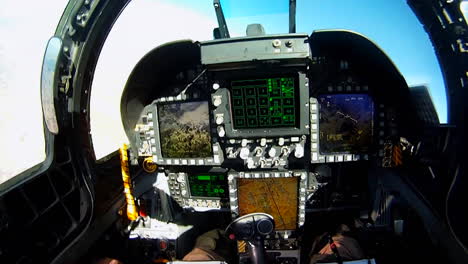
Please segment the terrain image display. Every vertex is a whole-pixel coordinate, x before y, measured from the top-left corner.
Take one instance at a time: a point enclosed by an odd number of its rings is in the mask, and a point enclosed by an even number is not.
[[[240,215],[244,215],[257,212],[270,214],[274,218],[276,230],[291,230],[296,229],[297,222],[298,186],[298,177],[290,177],[286,178],[249,179],[238,179],[238,185],[239,211]]]
[[[182,103],[175,103],[158,105],[158,110],[161,150],[163,158],[205,158],[212,157],[212,150],[209,121],[208,102],[184,102]]]
[[[364,94],[337,94],[333,95],[327,95],[319,96],[318,100],[320,105],[319,132],[320,130],[319,145],[321,154],[350,153],[366,153],[372,142],[373,124],[373,103],[370,97]]]

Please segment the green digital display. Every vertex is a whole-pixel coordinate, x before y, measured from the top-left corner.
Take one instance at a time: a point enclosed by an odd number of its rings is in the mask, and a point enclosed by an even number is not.
[[[202,174],[200,175],[189,175],[188,177],[190,188],[191,196],[200,197],[216,197],[223,198],[227,197],[228,191],[228,187],[225,175],[219,174]]]
[[[297,127],[298,117],[296,103],[298,99],[297,88],[298,87],[297,78],[293,77],[276,77],[270,78],[243,80],[236,80],[231,82],[231,93],[232,105],[233,127],[236,129],[262,128],[293,127]]]

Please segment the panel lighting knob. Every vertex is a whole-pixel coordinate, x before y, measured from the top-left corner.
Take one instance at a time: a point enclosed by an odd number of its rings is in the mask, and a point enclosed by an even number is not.
[[[268,155],[271,157],[275,157],[276,155],[276,149],[272,147],[268,152]]]
[[[280,137],[278,140],[278,144],[279,146],[283,146],[285,141],[284,138]]]
[[[217,115],[215,120],[217,125],[221,125],[224,121],[224,116],[222,115]]]
[[[241,159],[245,160],[249,157],[250,151],[248,147],[245,147],[241,148],[239,156]]]
[[[222,138],[223,137],[225,136],[225,130],[223,126],[218,126],[217,128],[218,136]]]
[[[222,101],[222,100],[221,96],[215,96],[213,101],[213,105],[217,107],[220,105],[221,105]]]
[[[302,158],[304,155],[304,147],[301,145],[300,144],[296,144],[294,156],[297,158]]]
[[[242,139],[241,144],[242,147],[246,147],[248,143],[247,139]]]
[[[248,159],[247,162],[247,168],[252,169],[256,168],[256,167],[255,163],[253,159]]]
[[[185,178],[184,175],[179,175],[176,180],[177,180],[177,182],[181,183],[185,182]]]

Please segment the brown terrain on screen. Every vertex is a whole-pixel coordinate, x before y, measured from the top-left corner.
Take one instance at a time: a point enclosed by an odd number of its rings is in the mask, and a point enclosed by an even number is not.
[[[279,178],[257,179],[238,179],[239,213],[242,215],[258,212],[265,213],[272,215],[275,221],[275,230],[290,230],[295,229],[297,224],[298,182],[298,178],[294,177],[289,178]]]

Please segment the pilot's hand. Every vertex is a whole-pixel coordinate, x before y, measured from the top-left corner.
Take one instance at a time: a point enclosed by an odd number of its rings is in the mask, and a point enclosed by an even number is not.
[[[232,252],[231,247],[232,241],[229,241],[224,235],[224,231],[219,229],[215,229],[201,235],[197,239],[193,250],[186,255],[183,259],[185,261],[206,261],[210,260],[225,261],[229,256]]]
[[[192,251],[187,254],[183,259],[185,261],[205,261],[218,260],[211,254],[214,252],[209,252],[202,249],[198,248],[195,247]]]
[[[332,238],[334,245],[335,245],[340,257],[344,260],[355,260],[364,259],[365,256],[358,242],[354,238],[340,234],[333,236]],[[314,264],[318,262],[336,262],[336,257],[332,249],[330,244],[326,244],[318,253],[313,255],[310,261],[310,264]]]
[[[101,259],[94,263],[97,264],[124,264],[118,260],[110,258],[106,258],[108,257]]]

